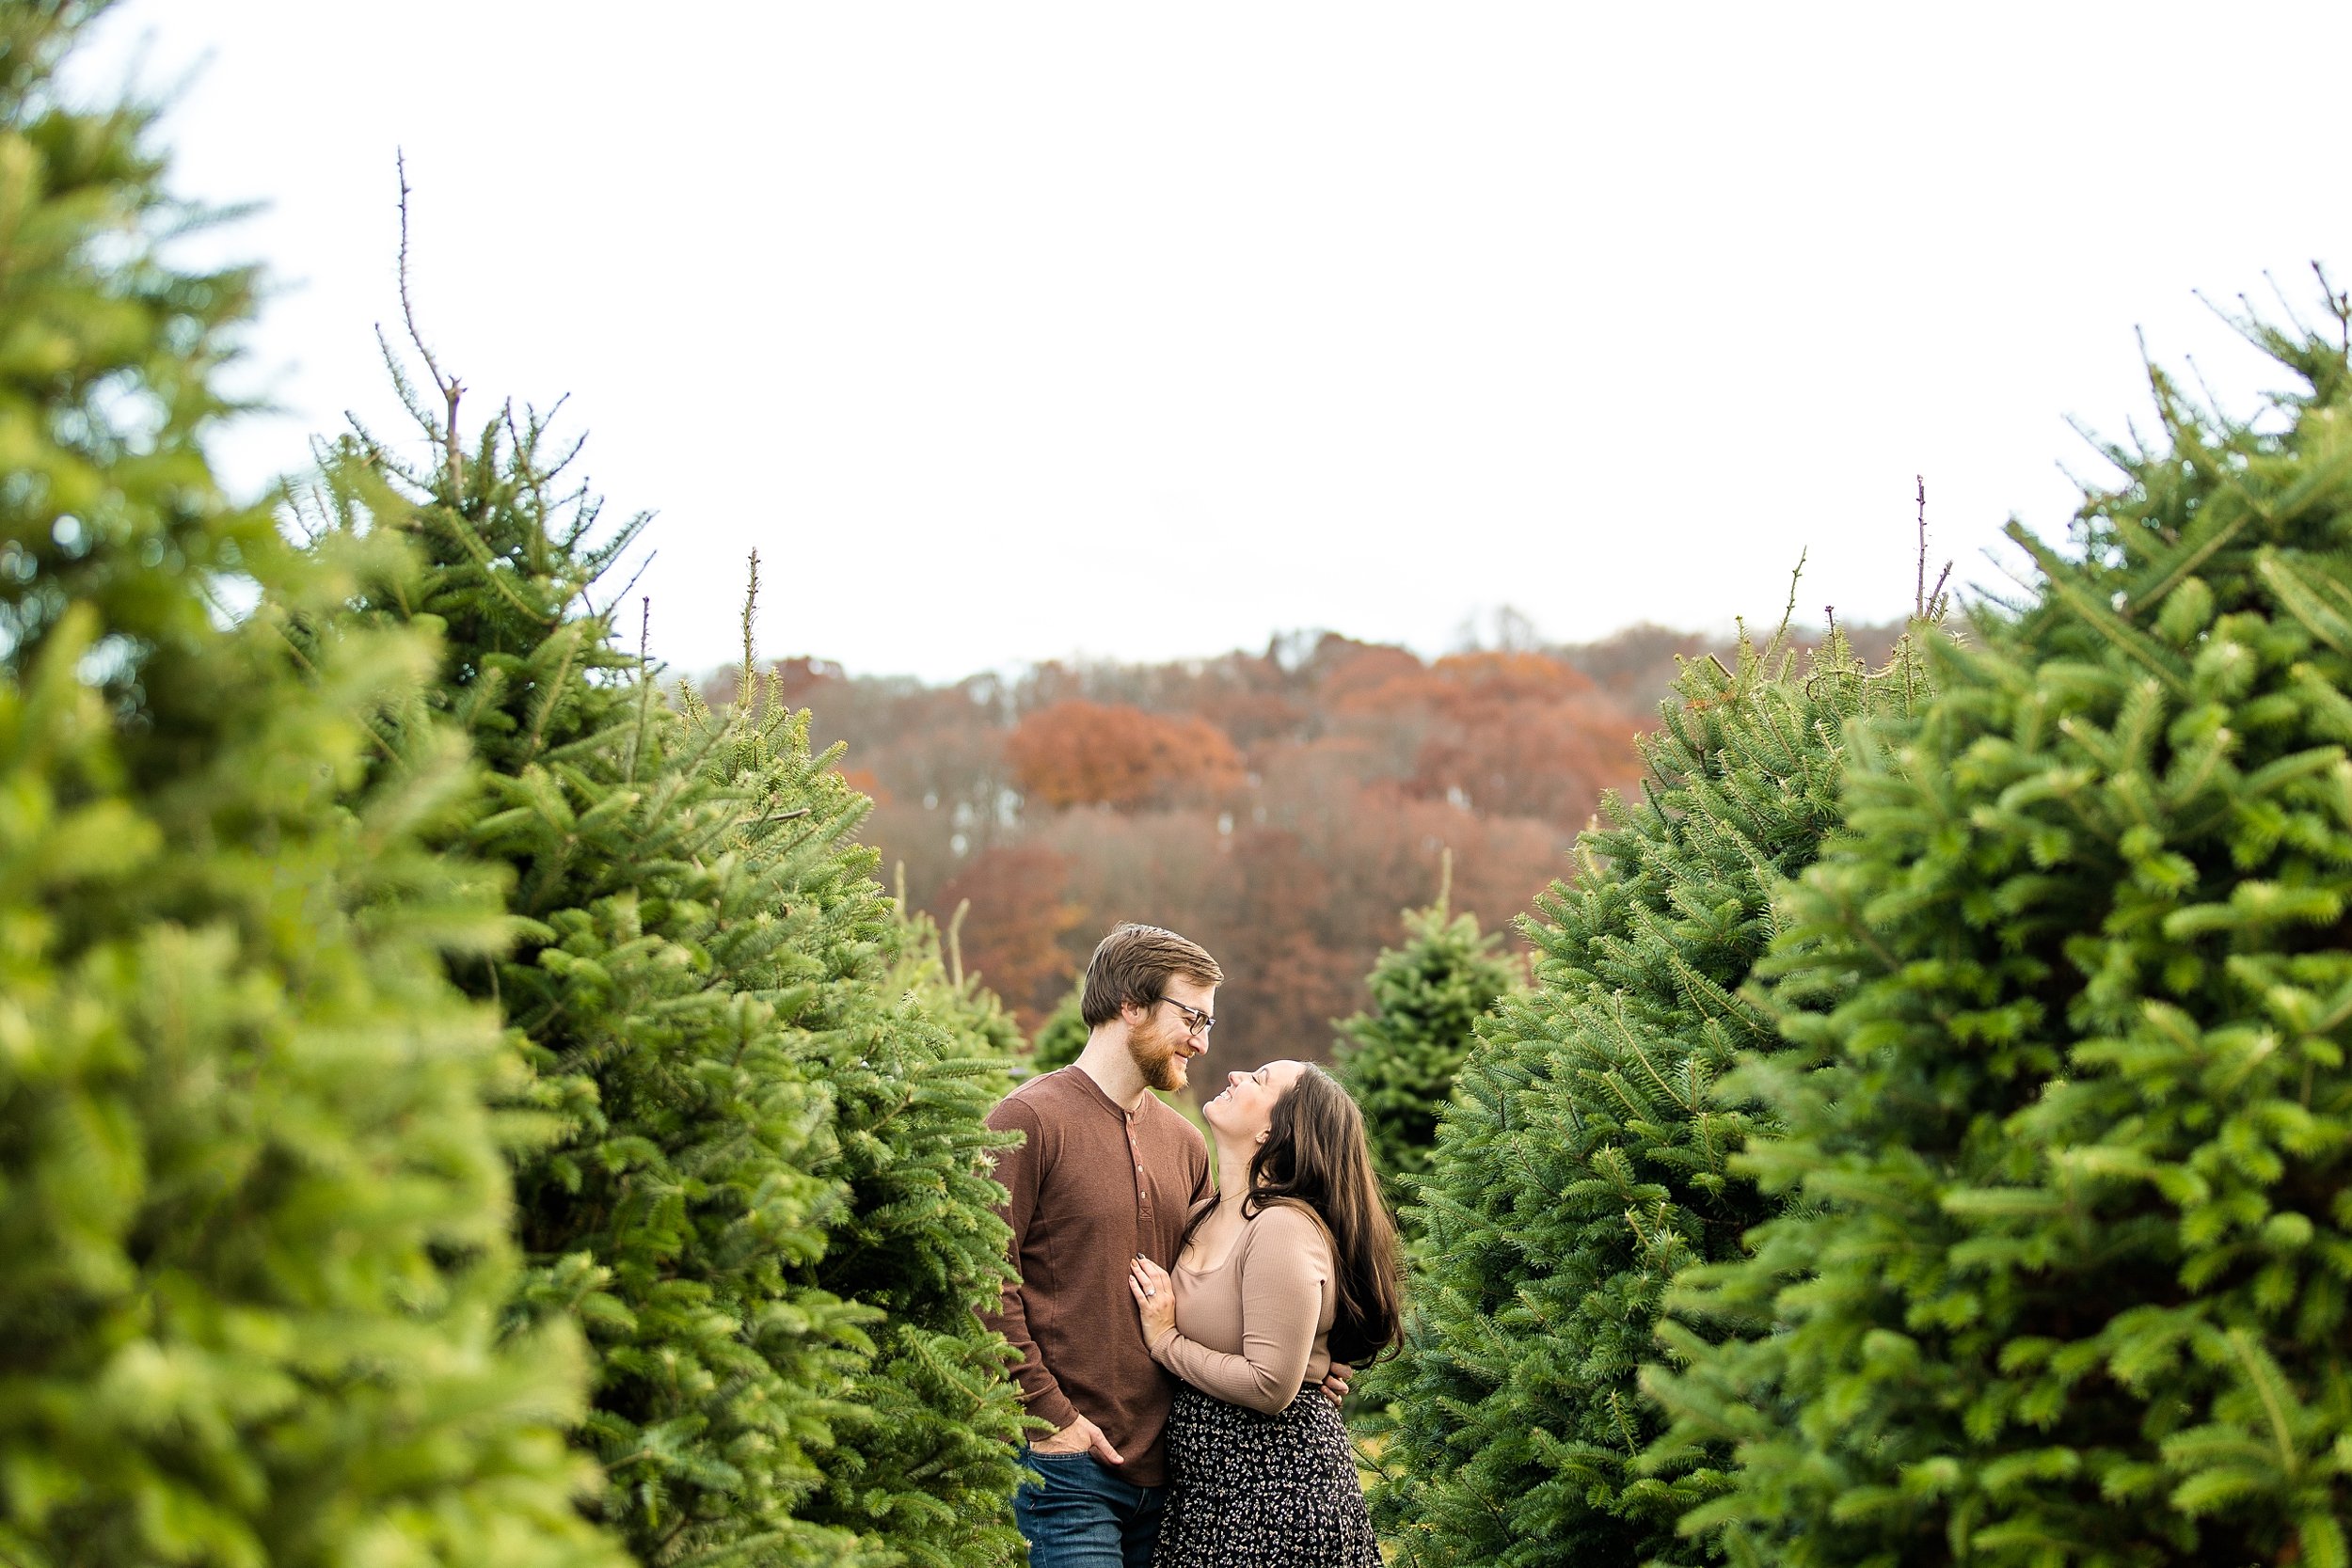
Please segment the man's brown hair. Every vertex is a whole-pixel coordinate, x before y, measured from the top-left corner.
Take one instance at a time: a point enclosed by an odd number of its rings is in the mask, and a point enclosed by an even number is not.
[[[1168,978],[1176,974],[1205,987],[1220,984],[1224,974],[1215,959],[1197,943],[1159,927],[1127,923],[1116,927],[1098,945],[1088,965],[1081,1003],[1081,1017],[1090,1030],[1118,1017],[1124,1003],[1147,1008],[1161,998]]]

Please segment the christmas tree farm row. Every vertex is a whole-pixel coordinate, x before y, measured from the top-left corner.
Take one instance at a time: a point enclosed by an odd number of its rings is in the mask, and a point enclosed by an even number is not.
[[[1021,1049],[1009,1018],[875,882],[857,795],[753,668],[724,712],[658,687],[620,636],[608,570],[634,535],[572,491],[538,421],[502,409],[470,436],[431,356],[409,392],[429,461],[358,432],[326,446],[292,515],[226,499],[204,451],[237,409],[219,388],[259,279],[174,260],[184,226],[145,108],[67,101],[56,68],[103,5],[0,1],[0,1560],[29,1564],[982,1564],[1019,1561],[1008,1508],[1021,1423],[997,1343],[972,1318],[1004,1269],[983,1117]],[[2015,531],[2036,568],[2021,601],[1916,628],[1887,668],[1863,669],[1838,641],[1799,661],[1779,636],[1691,666],[1644,751],[1648,774],[1527,920],[1531,985],[1444,898],[1409,917],[1340,1054],[1411,1225],[1417,1266],[1406,1349],[1369,1373],[1376,1512],[1398,1561],[1426,1564],[2344,1565],[2352,1262],[2352,303],[2335,295],[2320,331],[2245,325],[2295,385],[2252,420],[2195,406],[2159,375],[2160,441],[2122,450],[2063,552]]]

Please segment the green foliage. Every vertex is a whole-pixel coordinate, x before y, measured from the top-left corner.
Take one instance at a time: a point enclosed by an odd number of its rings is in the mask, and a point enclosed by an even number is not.
[[[1090,1033],[1082,1017],[1083,976],[1041,1024],[1032,1044],[1032,1069],[1040,1074],[1074,1063],[1085,1048]]]
[[[1779,1107],[1786,1132],[1746,1158],[1768,1190],[1802,1200],[1757,1234],[1756,1256],[1702,1272],[1679,1291],[1667,1339],[1684,1368],[1653,1380],[1676,1419],[1661,1465],[1696,1444],[1738,1446],[1733,1488],[1685,1523],[1722,1532],[1735,1560],[1838,1565],[1930,1560],[2026,1564],[2344,1563],[2352,1405],[2345,1297],[2352,1268],[2352,372],[2339,341],[2247,327],[2307,388],[2246,423],[2194,407],[2156,375],[2163,446],[2111,452],[2124,482],[2086,499],[2073,560],[2011,531],[2042,568],[2036,603],[1980,626],[1979,645],[1934,649],[1938,700],[1856,747],[1845,784],[1852,832],[1787,895],[1772,993],[1796,1049],[1745,1075]]]
[[[1729,1164],[1757,1123],[1750,1107],[1715,1103],[1711,1091],[1739,1052],[1771,1047],[1770,1020],[1737,993],[1772,933],[1769,888],[1813,858],[1836,823],[1840,722],[1867,706],[1905,700],[1914,681],[1909,655],[1884,678],[1866,676],[1837,639],[1803,671],[1777,641],[1759,651],[1742,638],[1735,672],[1708,659],[1687,665],[1659,731],[1642,742],[1647,771],[1638,803],[1611,799],[1608,825],[1580,838],[1577,879],[1552,885],[1522,928],[1536,950],[1534,989],[1504,997],[1461,1071],[1420,1192],[1424,1269],[1413,1291],[1405,1354],[1366,1380],[1369,1399],[1395,1404],[1373,1506],[1380,1522],[1419,1563],[1539,1565],[1691,1559],[1672,1532],[1677,1514],[1709,1488],[1708,1452],[1661,1478],[1636,1474],[1631,1463],[1662,1424],[1634,1386],[1669,1279],[1686,1263],[1738,1256],[1740,1235],[1772,1209]]]
[[[471,849],[513,867],[515,945],[492,963],[455,968],[460,982],[496,1003],[536,1077],[528,1096],[538,1135],[517,1152],[518,1230],[533,1270],[517,1306],[532,1318],[577,1317],[595,1349],[595,1404],[579,1434],[607,1479],[597,1509],[646,1563],[884,1561],[850,1533],[807,1521],[803,1507],[819,1488],[879,1313],[806,1282],[845,1207],[838,1184],[817,1171],[831,1156],[831,1098],[803,1068],[805,1031],[839,1026],[857,1011],[856,978],[883,935],[859,854],[834,846],[863,804],[802,749],[747,763],[745,736],[693,728],[625,675],[633,662],[612,650],[610,621],[585,596],[634,527],[592,548],[594,504],[555,492],[563,462],[545,458],[541,426],[501,418],[472,451],[414,472],[365,439],[347,441],[321,493],[340,536],[371,520],[412,537],[421,567],[377,589],[375,618],[446,627],[447,651],[433,705],[460,723],[490,768],[464,837]]]
[[[1015,1019],[995,994],[980,983],[980,976],[963,969],[957,920],[945,933],[927,912],[907,908],[902,889],[898,899],[896,958],[882,981],[883,991],[892,997],[911,998],[959,1039],[962,1055],[1009,1063],[1025,1053],[1026,1046]]]
[[[1450,913],[1451,853],[1438,895],[1432,905],[1402,913],[1406,941],[1400,948],[1384,948],[1368,979],[1374,1008],[1337,1023],[1343,1037],[1335,1053],[1335,1073],[1363,1112],[1374,1157],[1392,1205],[1410,1200],[1416,1180],[1426,1171],[1439,1109],[1445,1104],[1478,1022],[1520,979],[1519,966],[1497,953],[1500,934],[1482,934],[1474,913]]]
[[[1009,1140],[986,1130],[984,1117],[1008,1089],[1018,1031],[997,999],[940,951],[939,932],[926,917],[903,918],[868,878],[862,885],[882,923],[881,962],[863,976],[860,1009],[840,1029],[809,1033],[803,1053],[813,1074],[831,1088],[836,1109],[834,1154],[821,1171],[846,1187],[847,1207],[812,1277],[832,1291],[884,1309],[874,1362],[861,1372],[849,1396],[860,1418],[847,1428],[812,1516],[875,1532],[907,1562],[935,1568],[1020,1563],[1023,1550],[1009,1510],[1024,1424],[1002,1337],[981,1327],[974,1308],[999,1299],[1009,1234],[994,1212],[1005,1193],[992,1177],[993,1152]],[[767,721],[798,753],[806,754],[807,712]]]
[[[344,443],[321,491],[322,521],[339,534],[387,522],[417,540],[424,568],[376,590],[378,615],[446,627],[450,645],[434,705],[464,726],[492,767],[466,842],[513,867],[517,945],[497,964],[457,970],[461,983],[496,1001],[537,1074],[528,1098],[539,1135],[517,1154],[521,1235],[535,1270],[520,1304],[529,1315],[576,1315],[596,1353],[596,1405],[580,1434],[608,1479],[600,1508],[648,1564],[1006,1561],[1018,1547],[1008,1519],[1019,1418],[995,1338],[980,1331],[970,1307],[996,1294],[1003,1243],[982,1117],[1004,1083],[993,999],[965,987],[946,1023],[905,992],[919,980],[854,832],[868,805],[808,743],[808,715],[787,711],[746,673],[742,705],[714,716],[687,689],[676,706],[656,700],[589,594],[639,525],[596,539],[596,503],[558,488],[569,453],[548,456],[542,421],[501,415],[468,454],[412,394],[411,406],[438,451],[430,469],[407,468],[364,436]]]
[[[492,878],[420,842],[466,788],[461,754],[437,736],[365,783],[374,711],[412,704],[436,653],[421,630],[304,631],[399,553],[389,539],[305,555],[280,540],[267,511],[225,502],[202,450],[225,407],[213,380],[253,294],[247,273],[180,271],[163,242],[188,216],[167,198],[145,110],[72,111],[54,101],[50,72],[96,7],[0,3],[0,1559],[25,1565],[608,1564],[620,1556],[572,1507],[590,1477],[559,1433],[582,1409],[582,1354],[570,1324],[502,1338],[501,1320],[516,1280],[507,1175],[484,1100],[505,1067],[493,1021],[447,987],[442,955],[478,966],[501,937]]]

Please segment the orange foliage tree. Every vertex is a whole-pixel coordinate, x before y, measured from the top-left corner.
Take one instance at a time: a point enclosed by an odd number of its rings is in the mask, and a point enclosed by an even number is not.
[[[1571,829],[1581,827],[1597,804],[1601,789],[1624,775],[1637,723],[1586,674],[1560,659],[1538,652],[1470,652],[1440,658],[1433,665],[1358,657],[1335,676],[1334,710],[1363,726],[1409,735],[1415,742],[1413,762],[1400,781],[1414,793],[1493,816],[1532,816]]]
[[[1240,755],[1226,735],[1197,714],[1158,715],[1123,704],[1102,704],[1080,699],[1059,702],[1024,718],[1007,741],[1006,753],[1024,795],[1049,808],[1104,805],[1124,810],[1172,800],[1195,800],[1235,788],[1244,777]]]

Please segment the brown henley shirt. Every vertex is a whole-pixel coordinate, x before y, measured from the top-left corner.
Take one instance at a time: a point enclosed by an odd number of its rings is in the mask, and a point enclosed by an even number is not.
[[[1169,1268],[1191,1206],[1213,1194],[1206,1143],[1184,1117],[1150,1094],[1132,1115],[1121,1108],[1081,1069],[1073,1065],[1030,1079],[997,1104],[986,1120],[991,1129],[1025,1133],[1025,1144],[998,1151],[994,1175],[1009,1195],[1001,1213],[1012,1229],[1009,1256],[1020,1279],[1005,1287],[997,1312],[981,1314],[1023,1356],[1013,1373],[1028,1412],[1064,1429],[1081,1413],[1099,1426],[1125,1461],[1115,1472],[1133,1485],[1154,1486],[1165,1481],[1163,1433],[1175,1385],[1148,1352],[1127,1282],[1129,1260],[1138,1252]]]

